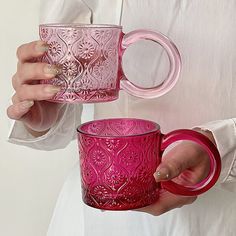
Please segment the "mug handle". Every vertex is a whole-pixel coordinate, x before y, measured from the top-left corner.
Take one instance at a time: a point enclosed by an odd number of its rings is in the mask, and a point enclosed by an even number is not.
[[[158,32],[154,32],[149,30],[137,30],[124,34],[123,38],[121,42],[120,50],[121,60],[124,53],[128,46],[140,40],[150,40],[161,45],[165,50],[168,56],[170,64],[170,70],[166,79],[162,84],[152,88],[142,88],[133,84],[132,82],[127,79],[122,70],[122,78],[120,82],[120,87],[125,90],[130,94],[137,97],[146,98],[154,98],[159,97],[163,95],[172,89],[178,80],[181,69],[181,57],[179,52],[177,48],[173,42],[169,38],[162,34]]]
[[[188,196],[195,196],[203,193],[210,189],[214,185],[218,179],[220,174],[221,168],[221,160],[220,155],[216,147],[207,137],[202,134],[192,130],[180,129],[181,130],[176,130],[164,135],[162,133],[161,146],[160,144],[161,150],[161,155],[169,145],[177,141],[182,140],[186,140],[193,141],[201,145],[208,155],[210,160],[210,169],[208,175],[205,179],[198,183],[194,185],[188,186],[184,186],[176,183],[172,181],[167,181],[161,182],[161,188],[162,188],[174,194]]]

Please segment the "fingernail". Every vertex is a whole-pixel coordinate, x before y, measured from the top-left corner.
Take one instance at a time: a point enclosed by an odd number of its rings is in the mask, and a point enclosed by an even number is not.
[[[59,92],[61,89],[60,87],[52,86],[49,86],[45,87],[44,91],[47,93],[51,94],[55,94]]]
[[[156,180],[158,182],[163,180],[167,180],[169,177],[169,172],[167,168],[161,168],[161,169],[154,173],[154,177]]]
[[[40,41],[36,44],[35,48],[37,50],[35,51],[41,52],[45,52],[49,49],[49,45],[47,43]]]
[[[24,101],[20,103],[20,109],[22,110],[26,110],[33,106],[34,104],[34,102],[32,101]]]
[[[49,77],[53,77],[59,74],[61,74],[62,71],[61,68],[55,65],[48,64],[44,67],[43,71],[44,70],[45,75]]]

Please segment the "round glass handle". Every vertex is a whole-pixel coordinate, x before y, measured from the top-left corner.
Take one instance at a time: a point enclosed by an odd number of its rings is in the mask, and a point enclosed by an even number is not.
[[[123,89],[133,96],[144,98],[154,98],[159,97],[163,95],[172,89],[176,83],[179,77],[181,69],[181,57],[179,52],[177,48],[173,42],[167,37],[159,32],[155,32],[147,30],[138,30],[125,34],[124,35],[121,44],[121,59],[128,46],[140,40],[150,40],[161,45],[165,50],[168,56],[170,64],[170,69],[167,77],[162,84],[152,88],[142,88],[133,84],[132,82],[128,80],[124,74],[120,85],[121,89]]]
[[[190,186],[184,186],[176,183],[172,181],[165,181],[161,182],[161,187],[174,194],[188,196],[195,196],[203,193],[210,189],[214,185],[218,179],[220,174],[221,168],[221,160],[219,152],[215,146],[207,137],[200,133],[192,130],[187,130],[181,129],[183,130],[176,130],[164,135],[163,135],[161,143],[161,152],[163,153],[166,148],[171,144],[177,141],[182,140],[186,140],[193,141],[201,145],[208,155],[210,160],[210,169],[208,175],[205,179],[198,183],[194,185]]]

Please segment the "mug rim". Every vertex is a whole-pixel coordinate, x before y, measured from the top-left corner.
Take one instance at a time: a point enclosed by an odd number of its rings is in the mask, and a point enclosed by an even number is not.
[[[45,27],[62,28],[115,28],[122,29],[122,27],[121,25],[105,24],[90,24],[74,23],[46,23],[42,24],[39,24],[39,27]]]
[[[77,134],[81,134],[86,135],[93,137],[106,138],[123,138],[143,136],[149,134],[154,133],[158,131],[160,132],[160,125],[153,121],[144,119],[134,118],[108,118],[106,119],[99,119],[86,122],[79,125],[76,130],[77,130]],[[149,131],[148,131],[138,134],[123,135],[123,134],[116,136],[118,135],[103,135],[93,134],[82,130],[81,128],[85,125],[87,125],[91,123],[102,121],[111,121],[113,120],[130,120],[143,121],[151,123],[154,125],[154,128]]]

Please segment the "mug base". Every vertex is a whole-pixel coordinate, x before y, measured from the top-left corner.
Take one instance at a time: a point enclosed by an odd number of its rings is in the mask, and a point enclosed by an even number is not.
[[[144,195],[138,197],[140,198],[132,197],[134,198],[127,197],[129,198],[125,197],[114,199],[105,199],[99,198],[99,199],[96,197],[91,195],[83,196],[83,202],[87,205],[93,208],[104,210],[117,211],[130,210],[137,209],[150,205],[154,203],[158,200],[159,194],[159,189],[157,189],[150,193],[146,194],[146,196]]]
[[[83,94],[75,93],[65,93],[61,94],[61,93],[56,94],[53,98],[46,100],[48,101],[58,103],[97,103],[110,102],[118,99],[119,97],[118,91],[116,90],[97,90],[95,91],[91,91],[87,93]]]

